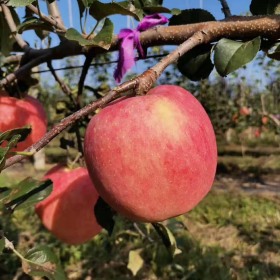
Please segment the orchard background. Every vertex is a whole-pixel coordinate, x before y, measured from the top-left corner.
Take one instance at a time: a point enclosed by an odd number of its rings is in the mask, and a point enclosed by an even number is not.
[[[279,204],[280,168],[280,112],[279,77],[280,1],[274,0],[230,1],[162,1],[158,0],[124,1],[46,1],[12,0],[0,2],[0,52],[1,95],[7,94],[19,98],[30,95],[39,99],[47,112],[48,122],[48,132],[38,141],[23,152],[12,152],[12,148],[31,131],[27,127],[0,134],[0,143],[6,141],[8,146],[0,148],[0,213],[1,238],[0,243],[0,279],[28,279],[44,277],[51,279],[155,279],[280,279],[280,208]],[[58,163],[65,163],[71,166],[84,166],[83,155],[83,137],[90,117],[115,99],[123,95],[133,96],[145,94],[152,86],[161,84],[171,84],[180,86],[190,91],[202,103],[212,122],[216,134],[219,157],[215,182],[209,194],[198,206],[186,214],[156,225],[132,222],[112,212],[107,206],[102,204],[97,215],[104,229],[101,233],[85,244],[73,246],[62,243],[44,228],[34,210],[34,205],[49,195],[52,187],[51,183],[43,184],[41,180],[46,172]],[[115,35],[123,28],[135,28],[145,15],[160,13],[169,19],[169,23],[141,32],[140,41],[143,48],[149,50],[144,58],[136,56],[136,66],[130,70],[118,86],[113,77],[118,59],[119,42]]]

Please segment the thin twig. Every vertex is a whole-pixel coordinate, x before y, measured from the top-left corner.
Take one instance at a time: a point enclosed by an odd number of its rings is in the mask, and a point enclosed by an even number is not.
[[[93,58],[93,55],[90,54],[86,56],[86,59],[83,67],[82,70],[78,85],[78,90],[76,104],[77,102],[78,106],[81,106],[81,99],[83,91],[84,83],[89,69],[91,65],[91,62]]]
[[[61,16],[61,11],[60,13],[59,7],[57,1],[53,1],[51,2],[47,1],[48,11],[52,18],[56,20],[56,22],[58,22],[61,26],[65,26],[63,22],[63,20]]]
[[[223,9],[221,9],[224,14],[226,18],[228,18],[232,16],[231,13],[230,9],[228,5],[227,0],[218,0],[221,2],[222,8]]]
[[[56,28],[58,33],[65,33],[67,30],[65,26],[60,22],[53,18],[47,16],[38,10],[38,8],[31,4],[26,6],[28,7],[27,8],[31,10],[32,12],[36,14],[44,21],[50,24]]]
[[[95,110],[104,106],[108,103],[112,101],[121,96],[121,93],[125,92],[136,87],[137,80],[133,80],[125,83],[118,87],[110,91],[107,95],[100,99],[86,106],[78,111],[67,117],[63,119],[60,123],[55,126],[49,131],[37,142],[25,150],[26,152],[30,152],[34,153],[40,150],[64,130],[75,123],[78,120],[86,116]],[[21,155],[17,155],[7,159],[4,169],[18,162],[19,162],[26,157]]]
[[[149,59],[156,58],[161,58],[166,56],[168,54],[162,54],[158,55],[153,55],[147,56],[144,58],[136,57],[135,59],[136,61]],[[82,68],[85,66],[83,65],[79,65],[75,66],[71,66],[56,68],[53,69],[56,71],[68,70]],[[92,63],[91,62],[90,67],[101,66],[117,63],[118,61],[119,60],[115,60],[106,62],[98,63]],[[32,74],[42,73],[46,73],[51,71],[49,69],[45,69],[45,70],[34,71],[34,73],[32,70]],[[17,59],[19,59],[18,57]]]
[[[24,50],[28,47],[28,45],[23,39],[19,33],[17,31],[17,27],[13,18],[10,10],[5,4],[1,4],[1,7],[7,23],[13,36],[20,47]]]
[[[70,101],[74,103],[75,105],[75,100],[73,98],[72,92],[69,86],[61,79],[60,78],[55,71],[55,70],[52,65],[51,61],[48,61],[47,64],[48,67],[50,72],[51,72],[56,81],[59,85],[61,89],[70,99]]]

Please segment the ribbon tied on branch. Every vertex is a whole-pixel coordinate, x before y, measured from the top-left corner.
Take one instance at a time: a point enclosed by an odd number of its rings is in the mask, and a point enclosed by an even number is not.
[[[118,64],[116,69],[114,75],[115,80],[119,83],[127,71],[134,66],[135,60],[134,49],[136,49],[138,53],[140,58],[146,58],[146,50],[144,50],[140,42],[140,32],[144,31],[157,25],[162,25],[168,22],[167,18],[159,14],[153,14],[144,17],[143,19],[139,24],[136,29],[130,29],[126,28],[121,30],[118,36],[119,41],[120,39],[119,50],[119,55]]]

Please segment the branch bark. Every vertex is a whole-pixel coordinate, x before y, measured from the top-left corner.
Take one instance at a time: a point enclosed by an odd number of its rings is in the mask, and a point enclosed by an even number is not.
[[[225,21],[215,22],[208,22],[177,26],[161,27],[153,28],[141,33],[140,40],[143,47],[146,48],[158,45],[177,45],[183,42],[192,36],[196,32],[206,32],[211,37],[209,42],[214,42],[223,37],[234,39],[247,40],[259,36],[272,40],[276,40],[280,38],[280,16],[274,16],[240,17],[233,17]],[[96,46],[89,48],[85,48],[79,45],[75,42],[66,40],[59,45],[53,48],[40,50],[31,50],[23,57],[22,61],[29,61],[14,73],[9,75],[0,82],[0,88],[16,79],[18,76],[22,75],[24,71],[29,70],[33,67],[46,62],[51,59],[61,59],[65,57],[82,54],[92,53],[95,56],[102,54],[106,52],[111,52],[117,50],[118,46],[118,41],[116,36],[108,51]]]
[[[228,5],[227,0],[219,0],[221,3],[222,7],[222,11],[227,19],[229,17],[233,16],[231,14],[231,13],[230,9]]]
[[[28,45],[22,38],[20,34],[18,34],[16,25],[13,18],[10,10],[5,4],[1,4],[1,7],[7,23],[13,36],[20,47],[24,50]]]
[[[59,20],[51,17],[47,16],[40,11],[39,10],[38,8],[31,4],[26,7],[29,9],[34,13],[38,15],[42,20],[50,24],[55,27],[55,28],[58,33],[65,33],[67,29],[66,28],[62,22],[61,22],[59,17]]]

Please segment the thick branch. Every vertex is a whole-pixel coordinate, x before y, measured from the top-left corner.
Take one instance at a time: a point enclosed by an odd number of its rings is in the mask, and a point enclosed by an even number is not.
[[[231,12],[227,2],[227,0],[219,0],[221,3],[222,7],[222,11],[224,14],[226,18],[231,17]]]
[[[177,45],[183,42],[192,36],[194,33],[199,31],[208,33],[210,37],[209,41],[214,42],[223,37],[228,38],[245,40],[260,36],[267,38],[271,40],[275,40],[280,38],[280,16],[267,16],[263,17],[234,17],[226,21],[216,22],[210,22],[193,24],[177,26],[161,27],[150,29],[142,33],[140,37],[141,43],[144,48],[157,45]],[[29,67],[21,68],[14,74],[8,75],[5,80],[0,81],[0,87],[16,79],[17,75],[21,75],[24,71],[29,70],[33,67],[43,63],[51,59],[60,59],[69,56],[84,54],[89,52],[96,56],[103,53],[117,50],[118,46],[117,38],[115,38],[109,50],[108,51],[95,46],[89,49],[81,47],[76,43],[72,41],[66,41],[56,47],[42,50],[33,50],[25,55],[27,62],[40,57],[39,59],[29,64]]]
[[[18,34],[16,25],[13,18],[10,10],[5,4],[1,4],[1,7],[7,23],[13,36],[17,42],[19,46],[23,49],[24,49],[28,46],[27,44],[22,38],[20,34]]]

